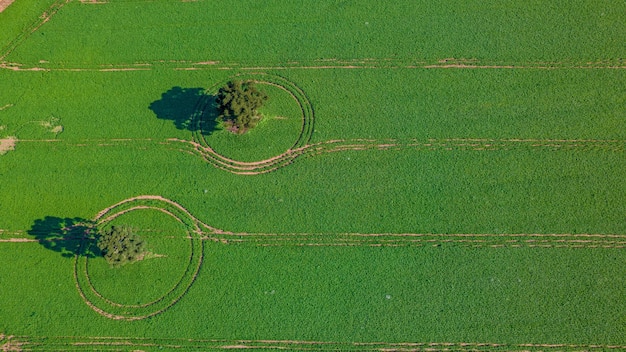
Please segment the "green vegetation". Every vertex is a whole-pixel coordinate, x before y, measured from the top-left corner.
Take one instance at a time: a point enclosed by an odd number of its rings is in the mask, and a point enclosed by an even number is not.
[[[3,328],[28,332],[29,336],[104,336],[132,336],[134,331],[140,331],[151,338],[227,339],[292,339],[318,341],[417,341],[464,342],[482,341],[506,343],[566,341],[573,344],[597,343],[616,344],[622,342],[624,317],[621,313],[625,282],[624,256],[615,250],[528,249],[470,250],[462,248],[368,248],[360,247],[310,248],[207,245],[205,252],[206,258],[197,280],[181,301],[164,313],[152,319],[129,322],[122,322],[100,317],[81,301],[69,272],[70,262],[59,264],[59,256],[36,245],[13,244],[0,246],[1,264],[7,267],[21,267],[30,264],[34,255],[47,270],[32,271],[33,282],[26,283],[19,277],[22,271],[3,273],[3,279],[16,284],[16,290],[2,290],[0,296],[3,300],[0,313],[12,320],[3,322]],[[132,302],[138,298],[133,290],[123,289],[114,297],[123,302]],[[151,284],[126,281],[129,286],[150,289]],[[116,273],[145,263],[140,262],[114,271]],[[55,326],[42,325],[43,321],[58,321]],[[45,292],[45,294],[24,296],[19,293]],[[28,323],[42,324],[27,328]]]
[[[232,159],[251,162],[270,158],[283,153],[293,146],[302,128],[302,112],[297,102],[287,90],[267,83],[260,82],[256,84],[270,97],[258,111],[263,117],[255,128],[243,134],[234,134],[225,129],[221,130],[217,129],[210,134],[204,134],[205,142],[218,153]]]
[[[118,267],[144,259],[146,253],[145,242],[138,236],[127,226],[112,226],[111,228],[102,232],[98,239],[97,245],[105,259],[111,266]]]
[[[626,255],[626,164],[625,71],[626,4],[600,0],[560,3],[505,1],[496,5],[478,1],[321,1],[314,3],[245,0],[225,7],[213,1],[110,1],[106,3],[18,0],[0,15],[0,141],[16,136],[0,159],[0,283],[12,289],[0,291],[0,346],[25,341],[24,349],[84,350],[87,342],[101,348],[120,349],[120,337],[130,349],[188,348],[201,349],[256,344],[276,339],[275,345],[298,350],[297,341],[318,341],[306,347],[337,350],[398,349],[393,343],[425,343],[430,348],[501,350],[584,350],[625,345]],[[253,81],[270,99],[257,112],[264,117],[243,136],[218,127],[215,97],[227,81]],[[96,247],[94,227],[109,231],[128,224],[159,256],[112,269]],[[123,206],[118,217],[97,214],[121,201],[141,195],[157,195],[175,201],[200,222],[189,219],[181,209],[154,201]],[[233,164],[245,173],[274,159],[279,162],[252,175],[231,174]],[[46,21],[38,17],[52,5],[55,14]],[[354,342],[379,342],[387,345],[358,345]],[[217,160],[207,147],[226,158]],[[498,238],[494,244],[480,235]]]
[[[626,23],[622,20],[626,5],[612,0],[587,0],[553,3],[537,0],[520,3],[514,0],[505,0],[493,5],[473,0],[462,4],[451,0],[437,2],[397,0],[390,2],[320,0],[313,6],[305,6],[297,1],[286,3],[275,1],[263,6],[252,0],[242,0],[225,8],[220,2],[198,1],[184,5],[170,1],[162,2],[112,0],[106,7],[73,1],[66,5],[47,23],[16,49],[7,60],[42,67],[72,67],[113,68],[117,65],[135,65],[140,68],[147,63],[160,67],[172,61],[207,62],[218,65],[262,67],[288,64],[293,60],[302,64],[321,59],[322,65],[332,64],[331,59],[344,60],[374,58],[404,61],[437,60],[448,58],[474,58],[513,63],[526,63],[530,61],[565,62],[583,62],[624,58],[622,43],[626,42]],[[6,11],[31,6],[30,2],[22,4],[16,2]],[[77,38],[73,45],[67,45],[66,38]],[[184,39],[184,45],[171,45]]]
[[[268,99],[268,95],[263,92],[259,91],[253,81],[243,81],[235,80],[229,82],[223,87],[219,89],[216,100],[217,105],[219,112],[219,117],[224,123],[227,129],[233,133],[242,134],[255,127],[262,117],[258,111]]]
[[[136,230],[140,237],[149,244],[150,254],[143,260],[112,270],[110,265],[103,257],[89,258],[89,277],[94,288],[104,296],[116,302],[124,304],[144,304],[154,301],[177,284],[189,260],[191,250],[184,227],[165,213],[149,209],[142,209],[133,211],[122,215],[112,221],[109,225],[115,227],[126,225]],[[141,290],[132,290],[133,294],[127,291],[129,287],[141,287]]]

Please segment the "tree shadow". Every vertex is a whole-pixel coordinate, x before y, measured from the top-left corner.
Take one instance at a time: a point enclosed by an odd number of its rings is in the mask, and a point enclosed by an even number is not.
[[[64,257],[84,256],[90,258],[94,258],[102,255],[97,245],[97,241],[99,236],[92,221],[79,218],[63,218],[48,216],[44,218],[35,220],[28,234],[32,235],[43,246],[48,249],[59,252]]]
[[[218,113],[216,101],[216,96],[204,94],[203,88],[183,88],[176,86],[163,93],[160,99],[151,103],[149,107],[159,119],[172,120],[177,129],[184,130],[188,130],[193,132],[198,131],[205,135],[209,135],[218,129]]]

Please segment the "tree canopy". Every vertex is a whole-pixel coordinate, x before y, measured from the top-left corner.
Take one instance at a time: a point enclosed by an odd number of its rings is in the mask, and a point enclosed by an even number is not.
[[[219,112],[219,117],[230,131],[240,134],[244,133],[249,129],[255,127],[261,118],[258,109],[263,106],[264,102],[268,100],[268,96],[256,88],[254,81],[242,81],[234,80],[227,83],[224,87],[220,88],[216,98],[216,101]]]
[[[145,242],[132,231],[130,227],[122,225],[123,226],[114,226],[100,234],[97,245],[104,257],[110,265],[117,267],[143,259],[146,254]]]

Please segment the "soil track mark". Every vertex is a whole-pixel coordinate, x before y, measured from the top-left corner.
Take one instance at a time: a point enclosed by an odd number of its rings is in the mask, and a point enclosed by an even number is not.
[[[437,234],[415,233],[394,234],[390,233],[288,233],[284,234],[232,232],[213,227],[203,222],[194,216],[180,204],[159,196],[144,195],[125,200],[105,209],[96,216],[97,221],[111,221],[105,214],[112,213],[116,216],[137,209],[145,208],[147,206],[137,207],[136,202],[151,204],[149,208],[160,209],[169,213],[171,208],[182,214],[192,224],[193,232],[201,236],[201,239],[226,244],[249,244],[257,246],[405,246],[437,246],[453,244],[469,247],[484,247],[493,248],[502,247],[559,248],[563,247],[578,248],[626,248],[626,234],[539,234],[535,233],[523,234]]]
[[[20,70],[21,64],[17,63],[8,63],[4,61],[9,55],[31,35],[52,18],[60,9],[72,0],[57,0],[35,21],[27,27],[4,48],[0,52],[0,68],[5,68],[15,70]],[[29,70],[37,70],[37,67],[26,68]]]
[[[626,235],[580,234],[362,234],[354,233],[332,234],[284,234],[223,233],[219,234],[208,234],[204,239],[227,244],[249,244],[257,246],[338,246],[405,247],[410,246],[415,247],[426,246],[439,247],[444,245],[477,248],[613,248],[617,249],[626,248]]]
[[[184,296],[195,280],[200,269],[203,257],[203,242],[200,237],[201,233],[200,223],[185,209],[178,204],[159,196],[140,196],[125,200],[105,209],[98,213],[94,219],[96,226],[101,227],[122,215],[136,210],[149,209],[159,211],[166,214],[187,228],[185,238],[189,239],[191,253],[187,261],[187,265],[179,280],[170,289],[154,300],[143,304],[121,304],[108,299],[96,290],[89,275],[88,265],[90,261],[88,257],[75,256],[74,269],[74,278],[76,287],[81,297],[87,305],[99,314],[111,319],[132,321],[144,319],[161,313],[168,309],[175,304]]]
[[[566,59],[550,61],[527,61],[476,59],[451,58],[443,59],[422,59],[408,58],[404,59],[390,58],[362,58],[344,59],[335,58],[327,59],[288,61],[261,64],[251,61],[230,62],[209,59],[200,61],[180,60],[160,60],[120,63],[86,64],[74,64],[47,62],[43,63],[39,62],[28,63],[2,62],[0,68],[17,70],[84,71],[111,71],[164,69],[183,70],[234,70],[243,71],[298,70],[359,69],[505,69],[529,69],[544,70],[567,69],[626,69],[626,61],[622,58],[614,58],[579,60]],[[17,45],[4,50],[5,54],[0,57],[1,62]]]
[[[301,111],[302,124],[300,134],[292,146],[282,154],[266,159],[253,162],[244,162],[225,157],[212,149],[201,129],[197,127],[192,141],[176,139],[169,139],[170,142],[183,143],[184,147],[179,150],[200,157],[217,168],[236,174],[249,175],[256,175],[271,172],[293,163],[299,156],[313,156],[327,153],[351,150],[386,150],[413,149],[429,151],[444,150],[467,150],[471,151],[490,150],[531,149],[564,150],[600,150],[622,152],[626,150],[626,140],[568,139],[506,139],[460,138],[430,139],[426,140],[412,139],[403,140],[395,139],[340,139],[310,144],[314,129],[315,119],[314,109],[305,92],[295,84],[280,76],[262,73],[238,74],[234,78],[244,80],[252,80],[258,83],[270,84],[288,92],[299,106]],[[192,120],[196,120],[198,127],[202,126],[202,117],[208,106],[207,98],[199,103],[196,115]],[[207,90],[207,97],[214,92],[227,81],[217,83]]]
[[[559,248],[563,247],[578,248],[626,248],[626,235],[618,234],[492,234],[430,234],[408,233],[401,234],[381,233],[342,233],[320,234],[294,233],[280,234],[233,232],[215,228],[203,222],[194,216],[180,204],[159,196],[144,195],[128,199],[106,209],[99,213],[95,219],[104,218],[104,214],[111,213],[122,214],[135,208],[130,207],[125,210],[118,210],[122,206],[126,207],[137,202],[156,202],[151,206],[155,208],[165,205],[169,208],[173,207],[184,214],[187,219],[193,224],[194,232],[201,235],[201,239],[226,244],[250,244],[258,246],[282,246],[286,245],[299,246],[421,246],[425,245],[434,246],[453,244],[469,247],[484,247],[493,248],[502,247]]]
[[[281,340],[213,339],[167,338],[110,337],[98,336],[87,337],[83,336],[17,336],[0,334],[0,350],[7,351],[21,350],[38,351],[60,350],[67,351],[81,351],[87,349],[115,350],[122,349],[127,350],[162,349],[201,350],[224,350],[239,349],[335,351],[453,351],[467,352],[472,351],[589,351],[626,350],[624,345],[556,343],[521,343],[471,342],[444,342],[440,341],[420,342],[363,342],[355,341],[351,342],[329,341],[295,340]]]
[[[181,144],[179,151],[198,156],[215,167],[235,174],[248,175],[256,175],[271,172],[291,164],[301,157],[311,157],[329,153],[345,151],[390,150],[414,150],[443,152],[448,151],[483,151],[514,150],[591,151],[622,152],[626,151],[626,140],[600,140],[582,139],[578,140],[550,139],[489,139],[467,138],[422,139],[413,139],[346,139],[332,140],[304,145],[290,149],[283,153],[274,157],[254,162],[243,162],[227,158],[214,151],[210,146],[191,141],[176,139],[168,139],[169,142]]]
[[[282,246],[326,246],[413,247],[427,246],[431,247],[452,246],[475,248],[561,248],[592,248],[621,249],[626,248],[626,235],[615,234],[435,234],[405,233],[401,234],[383,233],[309,233],[251,233],[226,231],[211,226],[198,219],[180,204],[160,196],[144,195],[124,200],[100,211],[92,220],[98,226],[103,226],[120,216],[136,210],[149,209],[165,213],[187,228],[186,238],[190,241],[191,251],[187,265],[179,280],[173,287],[156,299],[145,304],[120,304],[105,297],[96,290],[89,275],[88,265],[89,257],[75,255],[73,275],[77,291],[86,304],[99,314],[110,319],[131,321],[144,319],[164,312],[178,302],[186,293],[197,278],[203,259],[204,242],[209,241],[221,245]],[[9,236],[22,232],[11,232],[2,230],[3,238],[0,242],[34,242],[28,238],[14,238]]]
[[[0,229],[0,243],[18,243],[35,242],[39,242],[35,239],[34,239],[26,234],[26,231],[18,230],[10,230]]]
[[[458,138],[426,139],[339,139],[310,143],[314,119],[303,120],[303,127],[298,139],[291,148],[279,155],[267,159],[251,162],[238,161],[221,155],[211,148],[200,132],[196,132],[192,141],[174,138],[166,139],[85,139],[70,142],[58,139],[43,139],[33,140],[8,138],[0,141],[0,154],[14,149],[16,143],[61,143],[70,147],[89,148],[117,147],[145,149],[158,147],[195,156],[221,170],[240,175],[257,175],[275,171],[306,157],[313,157],[335,152],[354,151],[416,150],[426,152],[445,152],[456,151],[479,152],[507,150],[544,150],[558,152],[579,151],[598,151],[622,153],[626,152],[626,140],[572,139],[516,139]]]

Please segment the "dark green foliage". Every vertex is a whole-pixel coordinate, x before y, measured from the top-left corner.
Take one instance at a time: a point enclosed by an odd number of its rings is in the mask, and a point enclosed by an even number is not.
[[[64,218],[49,216],[44,218],[35,220],[31,228],[28,233],[36,238],[40,244],[46,248],[60,253],[64,257],[87,256],[85,257],[93,258],[100,255],[100,252],[95,245],[97,241],[97,232],[92,221],[80,218]]]
[[[145,242],[139,237],[127,226],[113,226],[109,229],[103,232],[98,240],[98,247],[101,251],[104,257],[110,265],[117,267],[143,259],[146,253],[145,246]]]
[[[219,118],[224,121],[228,129],[235,133],[241,134],[246,132],[249,129],[255,127],[261,117],[257,110],[267,101],[268,97],[265,93],[258,90],[253,81],[236,81],[230,81],[223,87],[219,90],[216,101],[219,112]]]
[[[153,111],[157,118],[167,120],[172,120],[177,128],[181,130],[198,131],[205,135],[210,135],[215,129],[217,122],[217,117],[214,109],[204,109],[206,105],[212,104],[214,97],[205,95],[203,88],[183,88],[176,86],[161,94],[161,99],[152,102],[148,108]]]

